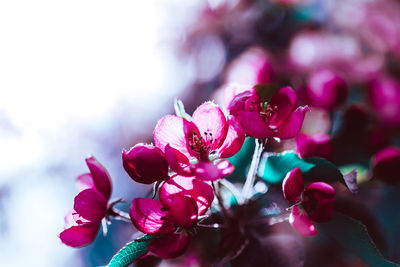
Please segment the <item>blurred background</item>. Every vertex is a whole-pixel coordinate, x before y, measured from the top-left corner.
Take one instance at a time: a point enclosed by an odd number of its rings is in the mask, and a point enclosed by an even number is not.
[[[75,178],[88,170],[83,158],[92,153],[109,171],[114,184],[113,197],[123,197],[127,202],[118,206],[126,212],[133,197],[145,196],[150,188],[133,182],[123,170],[121,162],[121,151],[139,142],[152,142],[152,131],[160,116],[173,113],[174,98],[182,99],[189,113],[209,98],[222,99],[220,86],[229,82],[245,84],[270,83],[298,88],[303,103],[315,106],[308,119],[307,133],[326,132],[340,137],[332,160],[337,164],[368,166],[371,156],[386,145],[400,145],[400,0],[203,0],[93,1],[87,0],[60,2],[47,0],[29,1],[0,1],[0,256],[3,266],[93,266],[106,265],[114,253],[131,239],[136,230],[130,223],[114,222],[106,238],[100,232],[94,244],[79,250],[64,246],[57,237],[64,225],[63,217],[70,210],[76,193]],[[309,91],[319,87],[333,75],[338,76],[346,89],[342,96],[332,96],[333,102],[323,105],[310,98]],[[374,196],[367,201],[373,210],[385,205],[381,200],[386,197],[398,204],[397,190],[387,195],[377,190],[368,193]],[[389,227],[386,233],[389,244],[397,242],[400,235],[397,216],[394,220],[381,220],[382,225]],[[389,245],[387,255],[393,259],[400,259],[398,247]],[[342,137],[336,125],[342,125],[352,134]]]

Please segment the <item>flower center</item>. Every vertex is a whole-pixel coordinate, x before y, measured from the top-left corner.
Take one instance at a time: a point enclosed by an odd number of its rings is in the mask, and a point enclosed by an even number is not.
[[[276,112],[278,111],[278,107],[276,106],[272,106],[269,104],[261,104],[261,108],[260,112],[259,112],[261,116],[264,121],[264,122],[268,123]]]
[[[213,136],[210,130],[208,130],[203,133],[204,135],[204,139],[202,135],[198,135],[196,131],[193,131],[193,133],[192,138],[189,138],[188,140],[190,148],[194,153],[196,158],[203,161],[209,161],[209,156],[212,145],[216,140]]]

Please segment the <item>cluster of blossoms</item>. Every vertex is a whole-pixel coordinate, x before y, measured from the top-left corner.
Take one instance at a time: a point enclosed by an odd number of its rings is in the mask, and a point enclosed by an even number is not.
[[[172,258],[181,255],[187,247],[194,228],[200,226],[199,221],[209,210],[214,200],[214,194],[218,194],[213,188],[214,182],[222,179],[233,172],[234,167],[226,158],[233,156],[241,149],[246,136],[257,138],[264,143],[267,138],[273,137],[281,139],[288,139],[296,137],[300,130],[308,107],[298,106],[296,93],[289,87],[282,88],[275,92],[269,100],[263,99],[255,88],[247,88],[233,85],[227,87],[226,98],[228,112],[224,113],[220,107],[212,102],[207,102],[198,107],[191,116],[168,115],[159,120],[154,130],[154,144],[137,144],[128,151],[123,150],[122,155],[123,166],[129,176],[136,182],[146,184],[155,184],[159,200],[147,198],[136,198],[132,201],[129,216],[134,226],[143,233],[158,237],[149,244],[149,251],[160,258]],[[119,201],[109,202],[111,194],[111,182],[107,170],[93,157],[86,159],[90,172],[77,178],[81,191],[75,198],[74,209],[66,216],[66,229],[60,235],[62,242],[73,247],[85,246],[94,240],[102,222],[104,228],[111,218],[122,218],[124,214],[113,207]],[[294,228],[303,235],[315,235],[312,222],[328,220],[332,217],[335,200],[335,189],[324,183],[313,183],[304,190],[304,186],[299,169],[293,169],[283,183],[283,193],[286,199],[294,205],[290,221]],[[304,145],[308,148],[313,146]]]

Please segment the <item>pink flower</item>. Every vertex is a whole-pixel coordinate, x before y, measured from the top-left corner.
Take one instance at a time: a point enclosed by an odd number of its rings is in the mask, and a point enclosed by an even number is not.
[[[302,235],[307,236],[311,236],[317,234],[315,227],[313,222],[325,222],[331,220],[334,214],[334,207],[336,202],[335,193],[335,189],[331,186],[323,182],[317,182],[311,183],[305,190],[303,179],[299,168],[295,168],[287,174],[282,184],[284,197],[288,201],[294,205],[292,209],[289,221],[295,230]]]
[[[377,152],[373,159],[373,173],[375,177],[383,181],[388,184],[394,185],[400,183],[400,176],[398,170],[399,165],[400,167],[400,149],[396,147],[387,147]]]
[[[391,126],[400,126],[400,81],[398,80],[387,78],[379,78],[372,81],[369,86],[368,95],[369,101],[377,116],[384,124]]]
[[[77,178],[81,192],[74,198],[74,209],[69,212],[65,218],[65,230],[60,233],[59,237],[64,244],[73,247],[82,247],[94,241],[101,224],[102,219],[106,217],[109,209],[108,202],[111,196],[112,186],[109,174],[103,166],[93,157],[85,159],[91,173],[85,173]]]
[[[123,162],[123,166],[125,170],[132,179],[137,182],[145,184],[150,184],[154,182],[164,180],[168,178],[168,163],[165,157],[163,152],[158,148],[154,146],[150,145],[142,144],[138,144],[133,147],[127,152],[123,149],[122,156]]]
[[[343,78],[337,73],[333,71],[326,69],[313,72],[308,79],[306,87],[301,90],[303,92],[302,97],[304,102],[312,106],[323,108],[327,110],[333,109],[344,103],[347,97],[348,93],[348,88],[347,84]]]
[[[281,139],[289,139],[295,137],[300,130],[304,119],[305,113],[309,110],[307,106],[303,107],[297,107],[297,96],[293,89],[289,87],[285,87],[278,90],[272,97],[270,103],[264,103],[254,88],[245,91],[235,96],[230,103],[228,108],[230,112],[238,121],[247,135],[256,138],[262,138],[277,137]]]
[[[171,115],[166,116],[161,119],[156,126],[153,134],[155,145],[164,151],[167,160],[172,170],[180,175],[189,176],[195,176],[200,179],[207,180],[216,180],[229,174],[233,171],[233,167],[227,160],[216,161],[212,158],[224,158],[232,156],[239,151],[244,141],[245,136],[239,125],[234,118],[226,119],[224,114],[220,108],[215,104],[211,102],[206,102],[197,108],[192,117],[191,122],[185,119],[177,116]],[[194,158],[198,163],[196,164],[191,162]]]
[[[181,255],[187,247],[189,243],[189,237],[186,232],[175,233],[176,227],[189,229],[195,226],[199,216],[205,213],[211,205],[214,197],[211,186],[204,182],[198,179],[179,176],[176,176],[169,179],[161,188],[159,192],[160,201],[146,198],[137,198],[132,201],[130,212],[131,219],[136,228],[145,233],[162,237],[153,241],[149,246],[149,250],[158,256],[164,258],[172,258]]]
[[[329,135],[324,133],[317,133],[311,136],[302,133],[297,136],[296,141],[297,146],[297,150],[300,156],[304,158],[311,157],[319,157],[329,159],[332,157],[333,149],[331,139]]]

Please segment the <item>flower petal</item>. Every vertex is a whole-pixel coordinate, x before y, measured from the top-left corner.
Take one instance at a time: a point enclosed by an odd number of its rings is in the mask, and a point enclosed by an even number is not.
[[[137,198],[133,199],[130,210],[130,217],[132,222],[138,230],[148,234],[157,235],[161,235],[173,232],[175,228],[172,222],[168,217],[168,212],[160,201],[155,200],[146,198]]]
[[[100,227],[100,223],[97,224],[92,226],[73,226],[67,229],[60,233],[59,237],[63,243],[71,247],[80,247],[85,246],[91,243],[95,240],[96,237]]]
[[[157,256],[164,259],[170,259],[178,257],[184,253],[189,245],[190,238],[188,233],[182,232],[180,233],[171,233],[156,239],[151,242],[148,247],[150,252],[154,253]]]
[[[304,190],[304,182],[299,168],[296,168],[289,172],[288,172],[282,183],[282,186],[283,194],[286,200],[294,204],[300,200],[301,195]]]
[[[272,108],[277,110],[271,118],[269,124],[273,127],[279,127],[283,122],[287,120],[297,104],[297,96],[295,92],[292,88],[288,87],[283,87],[276,92],[272,97],[270,103],[269,103]]]
[[[142,144],[138,144],[133,147],[127,152],[123,149],[122,156],[123,162],[123,166],[125,170],[134,181],[145,184],[150,184],[154,182],[163,180],[168,177],[168,163],[165,157],[163,152],[157,147],[150,145]]]
[[[298,208],[298,206],[294,206],[291,213],[289,218],[289,222],[296,231],[300,234],[304,236],[312,236],[317,234],[315,227],[313,222],[306,213]]]
[[[219,106],[211,102],[206,102],[198,107],[193,114],[192,121],[198,128],[202,137],[210,147],[210,151],[215,150],[222,145],[228,131],[228,127],[225,116]]]
[[[192,172],[190,160],[182,153],[178,151],[179,150],[172,148],[168,143],[165,147],[165,155],[169,165],[173,171],[180,175],[187,176],[193,176],[193,172]]]
[[[333,152],[333,148],[330,136],[324,133],[317,133],[311,136],[302,133],[297,136],[296,141],[297,149],[300,156],[304,158],[309,157],[315,157],[313,156],[329,159],[331,158]]]
[[[91,174],[90,173],[86,173],[77,177],[78,188],[80,192],[86,189],[91,189],[93,188],[97,190],[94,184],[94,182]]]
[[[307,210],[309,216],[313,221],[320,222],[325,222],[331,220],[334,215],[334,209],[336,201],[335,193],[335,189],[327,183],[321,182],[316,182],[309,185],[304,192],[304,202],[302,203],[303,207]],[[307,207],[307,200],[312,202],[310,207]]]
[[[237,95],[246,91],[251,92],[253,86],[245,85],[238,84],[232,83],[229,84],[225,85],[224,89],[223,87],[224,93],[224,104],[227,109],[228,109],[236,95]]]
[[[198,216],[198,210],[196,202],[192,198],[181,195],[176,194],[171,196],[170,199],[168,207],[169,208],[168,212],[172,220],[177,226],[185,228],[191,228],[196,224]]]
[[[189,122],[183,118],[173,115],[168,115],[160,119],[157,124],[154,130],[153,136],[155,144],[158,147],[163,151],[165,151],[165,146],[168,144],[182,153],[190,159],[191,155],[188,150],[187,144],[187,140],[192,137],[194,130],[199,134],[197,127],[191,122]]]
[[[98,162],[96,158],[92,156],[93,157],[90,157],[86,158],[86,162],[92,176],[94,184],[98,192],[99,192],[108,200],[110,199],[112,190],[112,185],[110,177],[106,169]]]
[[[234,116],[235,116],[241,111],[245,111],[245,106],[247,101],[251,98],[255,100],[257,100],[257,105],[260,101],[260,100],[255,89],[254,88],[250,88],[245,90],[244,90],[233,97],[228,107],[229,113]]]
[[[162,186],[159,191],[159,196],[160,200],[163,204],[167,206],[171,206],[171,196],[176,195],[181,195],[189,197],[196,201],[198,209],[198,214],[201,215],[205,213],[211,205],[213,201],[214,197],[213,191],[211,186],[201,180],[191,177],[174,176],[166,182]]]
[[[298,107],[290,116],[290,117],[287,122],[286,122],[279,127],[277,132],[276,137],[279,137],[281,139],[290,139],[295,137],[299,132],[302,126],[305,114],[310,109],[306,106],[302,107]]]
[[[221,146],[218,151],[220,159],[221,158],[227,158],[232,156],[236,154],[241,148],[244,142],[245,138],[245,134],[239,123],[235,118],[231,116],[228,120],[228,126],[229,124],[228,132],[225,139],[223,144]]]
[[[236,116],[242,128],[246,134],[246,135],[250,136],[254,138],[266,138],[271,137],[275,134],[273,132],[264,121],[260,115],[259,113],[255,112],[243,111],[239,111]]]
[[[210,181],[214,181],[219,179],[225,177],[230,174],[234,171],[234,166],[227,160],[222,160],[215,163],[211,162],[200,161],[199,163],[195,165],[194,169],[195,175],[196,173],[196,178],[203,180]]]
[[[106,214],[107,206],[107,201],[102,194],[93,189],[86,189],[77,195],[74,200],[74,210],[82,217],[87,220],[91,222],[91,224],[95,224],[99,223]]]

